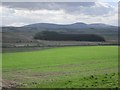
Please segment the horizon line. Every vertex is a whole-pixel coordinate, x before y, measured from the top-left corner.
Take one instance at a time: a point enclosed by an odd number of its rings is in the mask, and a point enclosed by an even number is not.
[[[63,23],[65,24],[59,23],[51,23],[53,22],[47,23],[48,22],[44,23],[46,22],[40,23],[39,22],[37,23],[26,24],[19,26],[17,26],[13,25],[15,26],[9,25],[1,25],[0,27],[22,27],[35,24],[49,24],[62,25],[70,25],[74,24],[81,23],[88,25],[95,24],[100,24],[112,26],[116,26],[119,27],[119,25],[115,25],[103,23],[98,23],[100,22],[96,23],[88,23],[80,22],[68,23]]]

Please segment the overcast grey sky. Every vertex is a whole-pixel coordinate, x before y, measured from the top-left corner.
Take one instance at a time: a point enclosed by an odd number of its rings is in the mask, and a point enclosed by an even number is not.
[[[0,13],[2,13],[2,22],[3,26],[21,26],[29,24],[38,23],[48,23],[65,24],[69,24],[78,22],[82,22],[90,24],[91,23],[103,23],[113,25],[117,25],[118,23],[118,7],[117,2],[81,2],[68,2],[64,3],[62,2],[56,3],[52,2],[48,3],[36,2],[18,2],[20,3],[16,2],[6,2],[6,3],[4,2],[0,7],[3,10],[0,10]]]

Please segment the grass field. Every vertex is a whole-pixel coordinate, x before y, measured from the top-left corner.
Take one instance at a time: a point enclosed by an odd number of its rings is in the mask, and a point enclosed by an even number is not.
[[[97,87],[101,88],[106,87],[118,87],[118,47],[116,46],[78,46],[74,47],[65,47],[49,49],[38,51],[26,52],[6,53],[3,54],[3,85],[6,87],[15,87],[36,88],[76,88]]]

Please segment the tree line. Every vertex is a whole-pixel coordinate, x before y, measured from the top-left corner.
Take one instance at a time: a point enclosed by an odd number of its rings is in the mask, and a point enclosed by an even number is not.
[[[57,41],[105,41],[105,39],[101,36],[93,34],[70,34],[60,33],[53,31],[42,31],[40,32],[36,34],[35,33],[34,39],[44,40]]]

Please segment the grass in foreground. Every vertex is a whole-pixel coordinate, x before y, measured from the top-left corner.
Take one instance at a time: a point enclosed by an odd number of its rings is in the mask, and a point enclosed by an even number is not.
[[[7,87],[26,87],[30,88],[34,87],[43,88],[73,88],[92,87],[117,87],[118,81],[118,47],[116,46],[86,46],[84,47],[69,47],[57,48],[40,51],[27,52],[9,53],[4,53],[3,56],[3,74],[4,86]]]

